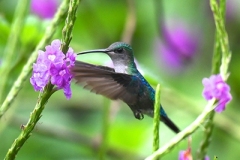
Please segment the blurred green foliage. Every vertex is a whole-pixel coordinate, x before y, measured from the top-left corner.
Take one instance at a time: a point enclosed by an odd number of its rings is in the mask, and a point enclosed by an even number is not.
[[[135,56],[149,81],[155,87],[157,83],[161,83],[161,102],[169,116],[183,129],[191,123],[203,109],[206,102],[201,96],[202,88],[201,82],[203,77],[209,77],[211,70],[211,61],[213,50],[215,28],[212,14],[209,7],[208,1],[195,1],[191,0],[181,1],[174,0],[161,2],[161,17],[156,17],[156,1],[134,1],[136,16],[136,26],[131,43],[134,50]],[[70,100],[66,100],[61,90],[56,92],[49,101],[38,124],[30,138],[17,155],[17,159],[94,159],[98,159],[99,150],[101,143],[102,124],[105,98],[83,89],[72,83],[73,95]],[[76,52],[91,49],[104,48],[116,41],[121,41],[128,13],[128,1],[112,1],[108,0],[100,1],[89,0],[81,2],[73,32],[73,38],[70,45]],[[238,159],[240,155],[237,149],[240,142],[240,121],[238,117],[240,92],[239,55],[240,50],[239,39],[240,32],[239,28],[240,22],[239,9],[231,18],[227,17],[226,24],[232,52],[232,61],[229,68],[230,73],[229,82],[233,99],[224,112],[216,115],[215,120],[216,124],[208,154],[212,158],[215,154],[221,159]],[[145,116],[144,120],[140,121],[134,118],[129,108],[121,102],[116,103],[110,102],[110,116],[107,151],[107,159],[143,159],[152,152],[152,141],[153,119]],[[179,74],[169,74],[167,68],[159,67],[159,60],[154,56],[156,40],[159,36],[158,18],[167,23],[169,19],[180,18],[184,20],[200,31],[201,35],[200,49],[191,62]],[[20,93],[9,110],[0,120],[0,159],[3,159],[8,149],[21,130],[20,126],[26,123],[37,100],[38,95],[27,80]],[[29,13],[26,20],[19,44],[13,71],[8,83],[12,84],[22,68],[30,54],[39,41],[50,21],[42,20]],[[0,61],[8,37],[15,7],[15,3],[11,1],[0,1]],[[110,59],[106,56],[99,54],[78,56],[79,60],[97,64],[104,64]],[[177,159],[179,151],[187,149],[187,140],[183,140],[175,149],[161,159]],[[161,145],[169,141],[175,135],[165,126],[161,124],[160,137]],[[200,127],[192,136],[192,148],[193,154],[198,149],[202,136],[203,128]],[[63,21],[54,37],[60,40]]]

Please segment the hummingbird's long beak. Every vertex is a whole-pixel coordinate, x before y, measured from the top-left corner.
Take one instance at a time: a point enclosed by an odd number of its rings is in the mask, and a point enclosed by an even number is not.
[[[96,50],[90,50],[77,53],[77,55],[91,53],[107,53],[110,51],[106,49],[98,49]]]

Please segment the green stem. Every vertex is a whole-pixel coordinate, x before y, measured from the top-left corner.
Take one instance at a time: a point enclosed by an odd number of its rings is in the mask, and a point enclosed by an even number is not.
[[[53,87],[55,87],[53,85],[49,83],[44,89],[43,92],[40,92],[37,103],[33,111],[30,116],[28,123],[26,125],[22,127],[22,131],[18,137],[17,137],[8,151],[5,157],[5,160],[10,160],[15,159],[16,156],[18,152],[26,141],[30,136],[31,133],[38,121],[41,117],[42,112],[48,100],[54,91]],[[74,17],[70,14],[75,13],[76,13],[77,7],[79,3],[79,0],[71,0],[68,12],[68,16],[66,17]],[[67,43],[68,45],[71,39],[71,36],[65,36],[67,37],[63,37],[65,45],[62,45],[62,48],[68,48],[68,46],[66,46]],[[70,27],[65,27],[68,29],[72,29],[74,22],[74,20],[68,20],[70,21],[66,21],[65,26],[72,26],[69,28]],[[61,9],[66,9],[64,8],[68,6],[68,0],[67,0],[63,2],[62,5]],[[72,23],[72,25],[67,24],[69,23]],[[71,34],[72,33],[68,34],[71,35]],[[77,6],[72,6],[75,5]]]
[[[215,111],[211,111],[210,116],[209,114],[209,118],[208,120],[204,126],[205,130],[204,131],[204,136],[199,148],[197,152],[197,156],[196,159],[199,160],[203,160],[207,154],[207,150],[209,145],[210,145],[212,134],[214,126],[213,121],[215,113]]]
[[[215,34],[215,42],[213,54],[212,67],[212,74],[218,74],[220,72],[221,60],[221,49],[220,45],[219,36],[217,32]]]
[[[17,5],[12,26],[11,27],[11,31],[7,41],[6,47],[3,54],[3,62],[1,67],[0,70],[1,79],[0,84],[0,104],[1,104],[5,95],[7,87],[7,82],[10,72],[12,65],[15,61],[17,52],[16,53],[16,49],[19,39],[21,38],[19,38],[21,34],[25,19],[26,14],[28,10],[27,8],[29,7],[29,0],[20,0]]]
[[[225,34],[219,34],[220,30],[219,32],[216,28],[215,39],[215,41],[213,57],[212,66],[212,74],[218,74],[220,72],[221,62],[221,41],[220,39],[228,38],[226,37],[220,37]],[[220,2],[219,7],[220,5],[219,13],[218,13],[220,18],[221,16],[221,23],[224,23],[222,24],[224,27],[225,22],[226,4],[226,0],[220,0]],[[211,7],[214,14],[215,21],[215,23],[220,23],[219,22],[219,21],[217,22],[217,19],[218,15],[215,15],[218,12],[215,10],[218,10],[215,2],[214,5],[211,1],[210,3]],[[227,47],[228,48],[224,50],[229,50],[228,47],[228,43],[227,46],[225,46],[225,48]],[[224,32],[226,32],[225,29],[224,30],[223,28]]]
[[[103,111],[102,130],[101,139],[101,143],[99,153],[99,159],[102,160],[106,159],[105,155],[106,155],[108,148],[108,139],[109,127],[110,123],[109,122],[110,110],[111,104],[110,106],[110,101],[109,99],[105,99],[105,103]]]
[[[31,73],[32,69],[32,64],[36,61],[38,54],[38,50],[39,50],[45,46],[50,43],[51,39],[55,32],[57,27],[59,26],[59,23],[66,13],[67,11],[69,0],[64,0],[58,10],[58,11],[55,16],[48,28],[47,28],[45,33],[42,39],[39,43],[36,48],[32,53],[17,79],[14,83],[11,89],[3,103],[0,107],[0,118],[2,117],[4,113],[8,110],[15,97],[16,97],[23,85],[29,74]]]
[[[221,16],[222,14],[223,19],[222,19],[224,24],[225,24],[225,20],[226,10],[226,0],[220,0],[220,5],[219,3],[220,9],[219,7],[220,11]]]
[[[160,148],[152,154],[145,159],[146,160],[153,160],[158,157],[160,158],[165,154],[175,147],[178,143],[186,137],[190,135],[200,127],[198,126],[201,126],[209,116],[209,115],[211,112],[215,107],[214,105],[216,101],[214,98],[213,100],[209,101],[207,105],[205,107],[204,111],[197,117],[195,121],[191,123],[191,124],[178,134],[174,137],[166,144]]]
[[[76,14],[77,10],[80,0],[70,0],[69,8],[68,13],[68,15],[65,22],[65,25],[62,31],[62,50],[65,54],[67,52],[69,47],[68,47],[72,38],[72,34],[73,26],[75,22],[76,18]]]
[[[216,31],[218,35],[218,40],[219,38],[222,54],[222,56],[220,69],[220,73],[224,80],[226,81],[228,77],[228,69],[231,58],[231,54],[229,46],[228,36],[225,28],[225,24],[224,16],[221,14],[225,13],[225,9],[219,9],[218,5],[216,0],[210,0],[210,3],[211,9],[213,13],[215,22],[216,30]],[[222,0],[221,3],[225,3],[225,0]],[[224,7],[226,6],[222,4],[221,6]]]
[[[48,100],[51,95],[53,87],[53,85],[49,84],[48,84],[42,93],[41,91],[38,98],[39,100],[36,105],[30,116],[28,123],[22,127],[22,131],[18,137],[13,143],[11,147],[9,149],[5,157],[5,160],[14,160],[18,152],[21,148],[25,142],[30,136],[31,133],[41,116],[41,114]]]
[[[60,124],[56,124],[55,123],[54,128],[51,123],[44,123],[42,124],[37,126],[37,131],[34,131],[35,136],[37,135],[46,137],[57,140],[66,141],[73,144],[74,145],[78,146],[82,146],[88,148],[94,153],[100,150],[101,144],[100,145],[96,144],[95,140],[91,135],[83,133],[81,131],[73,129],[68,126],[63,126]],[[131,153],[131,151],[126,151],[126,150],[111,146],[111,148],[108,147],[106,154],[107,154],[113,159],[121,159],[125,154],[125,157],[135,157],[132,159],[144,159],[141,157],[136,153]],[[27,118],[17,115],[14,117],[15,118],[10,120],[9,126],[12,127],[19,128],[19,123],[24,122],[28,119],[25,119]]]
[[[153,1],[154,5],[154,12],[155,16],[156,28],[158,34],[158,38],[162,38],[162,30],[163,30],[162,28],[165,21],[165,10],[164,10],[165,8],[163,6],[163,1],[161,0],[155,0]]]
[[[136,28],[136,14],[135,7],[136,9],[135,2],[136,1],[128,0],[127,1],[127,5],[128,7],[127,11],[127,15],[125,24],[121,39],[122,41],[130,44],[132,40],[132,38]]]
[[[160,88],[160,84],[158,84],[156,88],[155,100],[154,109],[154,116],[153,120],[154,122],[153,137],[153,152],[159,149],[159,132],[160,116],[160,92],[161,94]]]
[[[217,74],[220,72],[223,77],[225,77],[225,81],[228,76],[227,74],[228,66],[230,62],[231,54],[229,51],[229,47],[227,33],[224,26],[225,22],[226,2],[226,0],[220,0],[219,8],[217,3],[215,0],[211,0],[210,3],[211,8],[213,12],[216,28],[215,43],[213,56],[212,69],[212,74]],[[197,159],[202,160],[206,156],[208,147],[210,144],[212,134],[214,125],[213,122],[215,111],[212,111],[210,115],[208,120],[205,125],[204,136],[197,153]],[[222,51],[222,55],[221,57],[221,53]],[[221,59],[222,56],[222,61]]]

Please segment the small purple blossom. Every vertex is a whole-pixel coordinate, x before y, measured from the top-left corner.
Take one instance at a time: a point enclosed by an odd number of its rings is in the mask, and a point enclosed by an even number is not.
[[[55,40],[50,43],[52,44],[45,47],[46,51],[45,52],[40,50],[38,54],[37,62],[33,64],[33,73],[31,79],[30,77],[30,81],[36,91],[42,91],[50,80],[51,84],[56,85],[58,89],[63,89],[65,95],[68,100],[71,96],[71,92],[70,83],[72,79],[72,76],[69,70],[74,64],[76,57],[76,55],[71,47],[69,49],[66,55],[66,57],[60,49],[61,45],[61,44],[60,40]]]
[[[69,48],[69,49],[66,55],[66,62],[71,66],[73,66],[77,55],[75,54],[72,48]]]
[[[236,20],[240,12],[239,11],[239,7],[240,3],[239,0],[227,0],[226,3],[226,16],[227,20]]]
[[[215,98],[218,100],[218,104],[215,109],[216,112],[221,112],[225,110],[226,105],[230,100],[231,102],[232,97],[230,93],[230,88],[228,84],[224,82],[221,76],[222,75],[213,75],[209,78],[204,78],[202,81],[204,88],[203,93],[202,93],[204,98],[207,100],[212,100],[210,99]]]
[[[205,156],[205,159],[203,160],[210,160],[209,156]]]
[[[183,151],[183,150],[179,152],[179,155],[178,160],[192,160],[191,149],[191,148],[186,149],[188,150]]]
[[[156,44],[156,50],[158,54],[157,55],[164,65],[168,68],[170,67],[173,71],[176,70],[183,68],[184,64],[189,63],[187,62],[191,61],[198,49],[199,43],[199,35],[191,28],[182,21],[175,21],[170,25],[166,25],[165,23],[162,27],[162,36],[163,40],[158,41]]]
[[[192,160],[193,159],[192,156],[191,150],[192,151],[191,145],[192,141],[192,137],[190,136],[188,139],[188,148],[185,150],[181,150],[179,153],[179,155],[178,160]],[[209,160],[211,159],[207,156],[205,156],[204,160]]]
[[[192,156],[191,152],[191,148],[186,149],[188,150],[181,150],[179,153],[179,155],[178,160],[192,160],[193,159]],[[204,160],[209,160],[211,159],[207,156],[205,156]]]
[[[54,15],[57,10],[58,5],[58,1],[56,0],[32,0],[31,3],[31,12],[35,14],[41,18],[44,19],[48,19],[53,18]]]

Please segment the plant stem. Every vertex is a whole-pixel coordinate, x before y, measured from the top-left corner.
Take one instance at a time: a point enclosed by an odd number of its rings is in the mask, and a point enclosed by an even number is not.
[[[211,73],[214,74],[218,74],[220,72],[221,60],[221,49],[220,45],[219,36],[217,32],[215,32],[215,41],[213,55],[212,65],[212,69]]]
[[[13,143],[11,147],[9,149],[5,157],[5,160],[14,160],[18,152],[29,137],[36,124],[40,118],[41,116],[41,114],[48,100],[52,93],[53,85],[49,84],[45,87],[45,88],[43,92],[40,92],[38,99],[38,101],[35,107],[30,116],[29,120],[27,124],[21,126],[22,130],[22,131],[18,137]]]
[[[110,109],[111,105],[110,100],[105,98],[104,101],[105,101],[104,106],[103,113],[102,126],[101,143],[99,153],[99,159],[102,160],[106,159],[106,155],[108,148],[108,138],[109,128],[110,122],[109,124],[110,114]]]
[[[218,40],[219,38],[222,54],[222,56],[220,69],[220,73],[224,80],[226,81],[228,77],[228,69],[231,58],[231,54],[229,46],[228,36],[225,28],[225,24],[224,16],[221,14],[225,13],[225,9],[219,9],[218,5],[216,0],[210,0],[210,3],[211,9],[213,13],[215,22],[216,30],[216,31],[218,35]],[[219,3],[225,3],[225,0],[223,0]],[[222,4],[221,6],[224,7],[226,6]]]
[[[1,79],[0,84],[0,104],[1,104],[6,94],[7,86],[7,81],[9,77],[9,75],[15,59],[16,59],[16,49],[18,42],[20,38],[19,38],[21,34],[25,19],[26,14],[29,6],[29,0],[20,0],[18,2],[14,16],[13,24],[12,24],[9,36],[7,42],[6,47],[3,54],[3,62],[1,67],[0,70]]]
[[[168,152],[181,141],[181,140],[190,135],[195,131],[199,128],[198,127],[202,125],[208,117],[210,113],[215,107],[214,105],[216,101],[214,98],[213,100],[209,101],[207,105],[205,107],[204,111],[197,117],[195,121],[191,123],[191,124],[178,134],[174,137],[166,144],[160,148],[152,154],[145,159],[146,160],[153,160],[157,157],[161,158],[162,156]]]
[[[127,0],[127,4],[128,8],[127,11],[127,15],[125,24],[121,39],[122,41],[130,44],[136,28],[136,20],[135,1],[129,0]]]
[[[231,54],[229,51],[229,47],[227,33],[224,26],[225,20],[226,4],[226,0],[220,0],[220,4],[218,6],[216,1],[215,0],[211,0],[210,3],[211,8],[213,12],[215,23],[216,25],[215,42],[213,57],[212,68],[212,74],[218,74],[219,72],[227,78],[227,71],[230,60]],[[205,125],[204,136],[197,153],[197,159],[202,160],[206,156],[208,147],[210,143],[214,126],[213,121],[215,113],[215,111],[212,111],[209,116],[209,118]],[[228,52],[229,53],[224,53],[224,52]],[[222,62],[221,60],[222,57]]]
[[[197,152],[197,156],[196,159],[199,160],[203,160],[207,154],[207,151],[208,147],[210,144],[212,136],[212,134],[214,126],[213,121],[215,113],[215,111],[211,111],[211,113],[210,113],[208,118],[209,118],[205,125],[204,126],[205,130],[204,131],[204,136],[201,143],[199,148]]]
[[[53,93],[53,87],[54,87],[49,81],[49,84],[44,88],[43,92],[40,92],[37,103],[35,107],[30,116],[29,120],[27,124],[21,126],[22,130],[22,131],[18,137],[17,137],[8,151],[5,157],[5,160],[10,160],[15,159],[16,156],[18,152],[26,141],[30,136],[31,133],[38,121],[41,117],[42,112],[48,100],[52,94]],[[79,0],[71,0],[70,3],[67,17],[75,17],[73,16],[69,16],[73,13],[76,13],[77,7],[79,3]],[[62,38],[65,40],[63,46],[62,44],[62,48],[67,48],[69,47],[65,45],[67,44],[68,45],[69,44],[71,40],[71,36],[67,36]],[[65,26],[67,26],[66,29],[72,29],[74,22],[74,20],[68,20],[70,21],[66,21]],[[62,4],[62,9],[63,9],[68,6],[68,0],[65,0]],[[69,24],[69,23],[73,23],[70,25]],[[67,35],[71,35],[71,32],[70,34]],[[67,27],[70,26],[71,26],[72,27]]]
[[[153,120],[154,124],[153,135],[153,152],[159,149],[159,126],[160,122],[159,124],[160,120],[160,92],[161,94],[160,88],[160,84],[158,84],[156,88],[155,98],[154,111],[154,116]]]
[[[59,23],[66,13],[67,11],[69,0],[64,0],[58,10],[56,14],[48,28],[47,28],[45,33],[42,39],[39,43],[35,49],[32,53],[17,79],[14,83],[12,87],[4,101],[0,107],[0,118],[2,117],[4,113],[8,110],[15,97],[16,97],[23,85],[26,80],[26,79],[31,72],[32,68],[32,64],[36,61],[38,55],[38,51],[49,43],[56,30],[57,26],[58,28]]]
[[[72,34],[73,26],[75,22],[76,18],[76,14],[77,10],[80,0],[70,0],[68,13],[65,23],[65,25],[62,31],[62,50],[65,54],[68,51],[69,45],[72,38]]]

